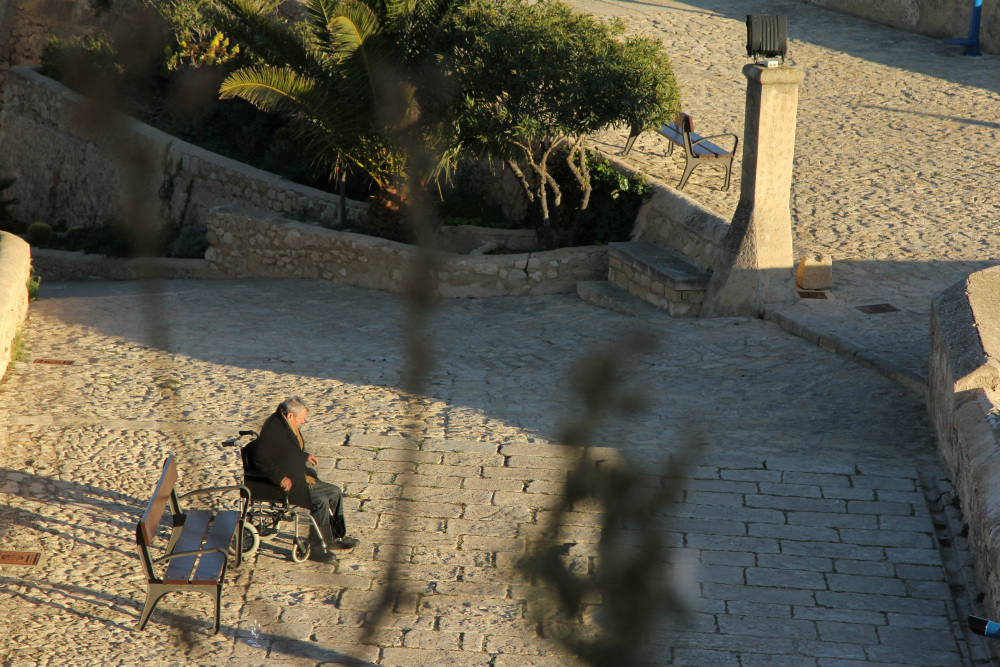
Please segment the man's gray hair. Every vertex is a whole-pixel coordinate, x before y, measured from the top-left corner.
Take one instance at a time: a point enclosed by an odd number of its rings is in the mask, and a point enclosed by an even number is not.
[[[303,411],[308,409],[303,400],[297,396],[288,398],[280,404],[279,403],[278,409],[281,414],[286,415],[292,414],[299,415]]]

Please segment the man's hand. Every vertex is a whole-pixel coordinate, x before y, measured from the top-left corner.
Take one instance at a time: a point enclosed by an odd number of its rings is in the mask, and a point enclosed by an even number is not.
[[[292,487],[292,482],[289,477],[285,477],[280,481],[280,486],[285,492],[289,491]]]
[[[318,465],[318,460],[314,455],[310,454],[309,454],[307,458],[307,461],[309,465],[314,466]]]

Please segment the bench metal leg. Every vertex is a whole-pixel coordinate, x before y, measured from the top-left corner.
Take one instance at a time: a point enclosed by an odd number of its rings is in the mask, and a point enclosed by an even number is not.
[[[725,168],[725,177],[724,190],[728,191],[730,187],[731,174],[732,166],[732,158],[726,161]]]
[[[221,602],[222,582],[220,579],[220,583],[216,586],[214,597],[215,612],[214,610],[214,625],[213,634],[217,634],[219,632],[221,623]]]
[[[214,615],[213,634],[217,634],[221,626],[221,605],[222,579],[215,587],[214,593],[208,586],[179,586],[167,584],[148,584],[146,601],[140,616],[137,631],[142,631],[147,624],[156,606],[162,597],[172,591],[188,592],[202,592],[212,596],[214,605]]]
[[[686,160],[684,172],[678,186],[678,190],[682,190],[686,184],[690,176],[694,169],[698,164],[696,160],[687,159],[689,160]]]
[[[146,601],[140,616],[140,619],[137,627],[137,631],[142,631],[146,625],[155,607],[161,598],[167,593],[177,588],[161,584],[148,584]]]

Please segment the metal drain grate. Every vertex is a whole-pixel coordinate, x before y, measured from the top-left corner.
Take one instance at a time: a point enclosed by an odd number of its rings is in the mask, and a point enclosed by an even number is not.
[[[856,308],[863,313],[871,315],[899,311],[899,309],[887,303],[880,304],[876,304],[861,306],[857,306]]]
[[[39,364],[62,365],[72,365],[74,362],[71,360],[65,360],[43,359],[35,359],[33,363]]]
[[[801,290],[797,292],[800,298],[809,299],[828,299],[827,293],[820,291],[801,291]]]
[[[40,552],[0,551],[0,565],[11,565],[34,566],[38,564],[40,557]]]

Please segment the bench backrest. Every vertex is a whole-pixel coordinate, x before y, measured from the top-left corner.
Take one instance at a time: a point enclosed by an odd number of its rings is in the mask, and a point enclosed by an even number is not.
[[[179,507],[175,489],[178,474],[176,464],[172,455],[166,459],[160,478],[148,506],[136,526],[136,541],[140,559],[147,581],[152,582],[157,581],[153,565],[153,560],[149,550],[153,543],[163,514],[168,504],[174,514],[178,513]]]
[[[141,538],[142,543],[147,547],[151,546],[153,542],[164,511],[168,503],[173,507],[176,503],[174,488],[177,480],[177,467],[172,455],[165,460],[163,471],[156,486],[151,500],[137,527],[137,539]]]
[[[680,128],[683,133],[690,134],[693,130],[693,121],[691,116],[682,112],[678,112],[675,117],[674,123]]]

